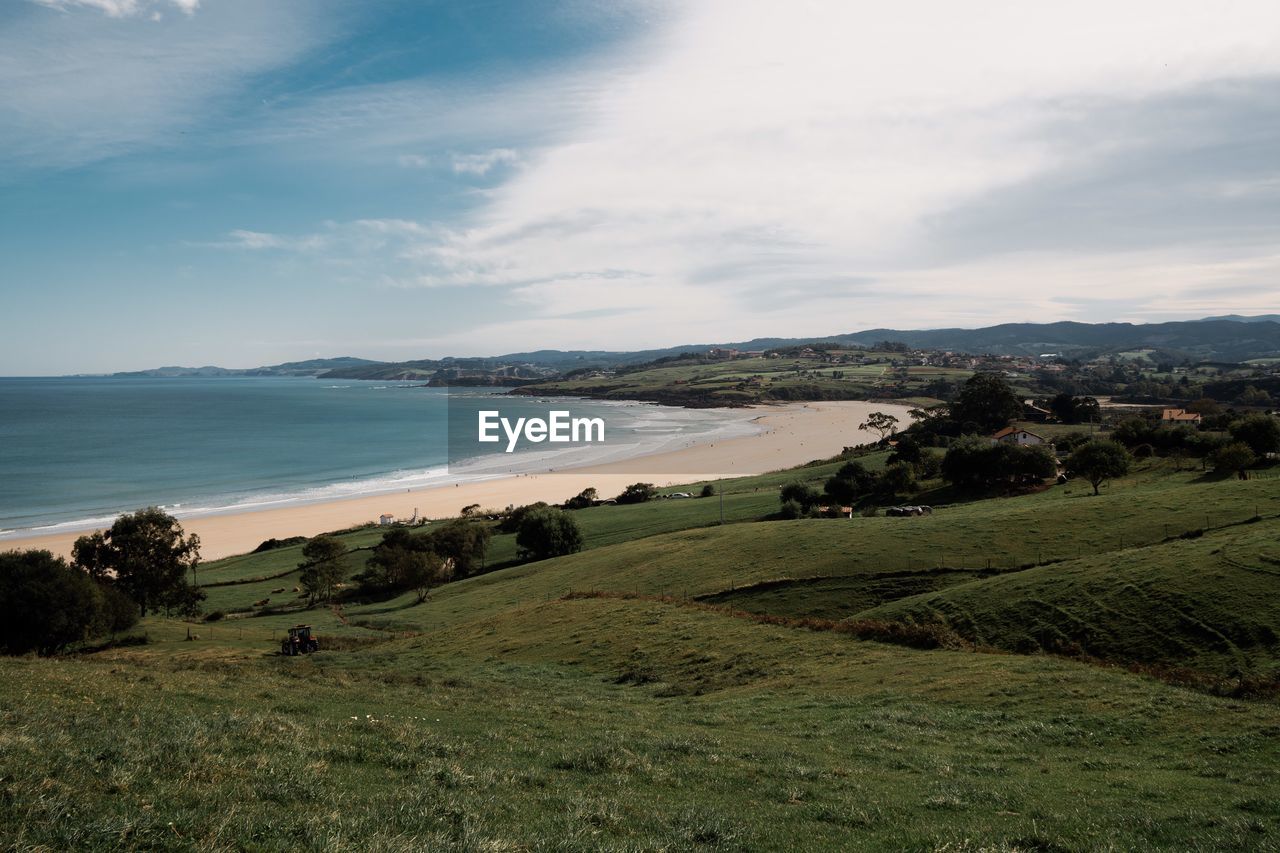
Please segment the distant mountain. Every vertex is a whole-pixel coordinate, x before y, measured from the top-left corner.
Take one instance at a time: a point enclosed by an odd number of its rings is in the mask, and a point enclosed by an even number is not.
[[[440,385],[519,384],[586,367],[611,368],[639,364],[682,353],[701,353],[717,348],[749,351],[779,349],[818,343],[863,347],[890,340],[916,348],[991,355],[1038,355],[1052,352],[1073,358],[1087,358],[1139,349],[1153,350],[1168,361],[1196,360],[1233,362],[1280,356],[1280,315],[1245,316],[1229,315],[1198,320],[1150,324],[1061,322],[1004,324],[976,329],[955,328],[914,330],[880,328],[823,337],[791,338],[758,338],[746,341],[696,344],[635,351],[580,351],[542,350],[483,357],[424,359],[396,362],[383,362],[351,357],[316,359],[248,369],[168,367],[113,375],[141,377],[309,376],[329,378],[383,380],[418,380]]]
[[[1260,320],[1243,323],[1234,320],[1212,319],[1151,324],[1058,322],[1046,324],[1005,324],[977,329],[946,329],[913,331],[875,329],[840,337],[851,342],[865,345],[884,340],[900,341],[914,347],[1002,355],[1034,355],[1052,352],[1073,357],[1087,357],[1136,349],[1154,349],[1173,359],[1185,358],[1220,361],[1240,361],[1280,354],[1280,321]]]
[[[231,369],[214,366],[194,367],[169,366],[140,371],[120,372],[111,375],[117,377],[169,378],[190,377],[283,376],[316,376],[332,369],[369,367],[380,364],[380,362],[354,357],[314,359],[246,369]]]
[[[1249,316],[1234,314],[1204,318],[1204,321],[1213,321],[1224,320],[1236,322],[1250,323],[1261,322],[1280,322],[1280,314],[1253,315]]]

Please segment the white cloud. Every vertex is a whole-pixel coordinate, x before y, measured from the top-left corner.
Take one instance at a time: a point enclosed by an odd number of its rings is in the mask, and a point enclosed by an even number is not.
[[[421,155],[411,154],[398,155],[397,162],[401,167],[419,169],[428,167],[431,162],[431,158]]]
[[[920,269],[937,216],[1047,175],[1070,174],[1123,151],[1141,150],[1153,140],[1103,126],[1069,139],[1056,135],[1064,124],[1088,124],[1094,107],[1140,106],[1210,83],[1280,74],[1280,6],[1262,2],[1199,3],[1156,0],[1062,4],[913,2],[888,5],[722,1],[698,3],[668,27],[646,65],[600,76],[590,91],[577,90],[582,118],[495,189],[467,227],[455,227],[411,250],[422,264],[421,285],[514,285],[530,304],[522,340],[555,336],[543,318],[577,310],[634,308],[616,325],[592,323],[588,333],[630,341],[718,339],[746,328],[816,332],[875,325],[891,317],[906,324],[1057,318],[1086,311],[1082,303],[1053,302],[1047,293],[1102,299],[1124,293],[1158,303],[1173,289],[1196,286],[1228,259],[1176,245],[1137,260],[1102,248],[1027,256],[1016,243],[994,250],[987,261]],[[1247,258],[1264,255],[1269,233],[1258,245],[1223,249]],[[592,274],[620,268],[643,278],[624,282]],[[1173,302],[1190,313],[1210,304]]]
[[[517,151],[509,148],[496,148],[481,153],[463,154],[454,154],[452,158],[452,168],[455,173],[483,176],[496,166],[514,164],[518,159]]]
[[[10,173],[80,165],[140,149],[159,147],[181,141],[181,132],[209,122],[244,104],[235,100],[250,79],[290,63],[329,37],[340,22],[318,5],[288,0],[228,0],[199,8],[195,0],[172,0],[164,4],[132,0],[91,0],[94,7],[120,20],[107,20],[96,14],[53,14],[33,6],[12,18],[0,32],[0,112],[12,118],[0,124],[0,182]],[[181,9],[185,14],[163,16],[159,22],[127,19],[143,10],[157,11],[160,7]],[[50,0],[44,4],[69,9],[68,3]]]
[[[962,259],[938,259],[939,229],[972,208],[1051,179],[1068,186],[1119,156],[1140,160],[1154,144],[1196,150],[1223,129],[1192,113],[1179,125],[1116,120],[1179,97],[1215,98],[1213,86],[1280,77],[1280,6],[1255,0],[1208,5],[1190,0],[1033,4],[988,0],[963,4],[921,0],[889,5],[757,0],[706,0],[683,5],[651,35],[610,56],[518,80],[413,81],[351,89],[284,110],[254,138],[338,154],[380,150],[404,167],[449,166],[459,175],[494,176],[496,166],[520,163],[481,195],[472,214],[445,224],[374,220],[324,226],[324,251],[368,280],[404,287],[498,286],[518,317],[494,321],[484,335],[511,345],[637,346],[778,334],[818,334],[872,326],[973,325],[1016,320],[1156,318],[1267,308],[1255,284],[1278,272],[1271,249],[1279,235],[1260,227],[1228,244],[1208,229],[1191,240],[1156,216],[1146,223],[1153,245],[1131,250],[1095,242],[1054,249],[1022,245],[1018,234],[985,233]],[[1200,185],[1225,200],[1273,196],[1237,170]],[[1161,177],[1136,174],[1126,192],[1160,197]],[[1098,212],[1085,206],[1055,216],[1088,218]],[[1072,201],[1050,192],[1039,203],[1047,208]],[[461,333],[450,345],[474,350]]]
[[[155,0],[32,0],[37,4],[62,11],[74,8],[85,8],[98,10],[110,17],[121,18],[134,16],[142,13],[145,9],[164,4]],[[193,15],[200,5],[200,0],[167,0],[167,4],[175,6],[187,15]],[[152,20],[160,20],[159,13],[152,13]]]

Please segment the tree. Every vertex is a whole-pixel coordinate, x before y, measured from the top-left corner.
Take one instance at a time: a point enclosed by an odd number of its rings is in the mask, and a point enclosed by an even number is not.
[[[540,560],[575,553],[581,550],[583,542],[582,531],[573,516],[557,508],[547,507],[525,514],[515,540],[521,558],[528,560]]]
[[[859,425],[858,430],[870,430],[879,434],[882,441],[893,434],[899,421],[897,417],[886,413],[877,411],[869,414],[866,421]]]
[[[824,485],[824,491],[835,502],[842,504],[851,504],[874,489],[877,477],[865,468],[859,461],[851,460],[843,465]]]
[[[68,565],[65,560],[46,551],[0,552],[0,651],[11,654],[21,654],[34,651],[42,655],[54,654],[72,644],[109,631],[122,630],[137,622],[138,608],[107,583],[95,582],[89,575]]]
[[[1056,462],[1047,448],[1038,446],[1021,446],[998,442],[978,436],[966,436],[952,444],[942,461],[941,470],[943,478],[962,489],[983,490],[1037,482],[1056,473]]]
[[[549,506],[546,502],[539,501],[534,503],[514,508],[499,522],[498,527],[499,532],[508,534],[517,532],[524,515],[536,509]]]
[[[1078,424],[1084,422],[1092,422],[1100,419],[1100,407],[1097,400],[1092,397],[1080,397],[1067,393],[1061,393],[1049,400],[1048,409],[1064,424]]]
[[[1266,391],[1254,385],[1248,385],[1237,398],[1237,402],[1243,405],[1250,406],[1269,406],[1272,402],[1271,395]]]
[[[121,515],[105,533],[79,537],[73,547],[76,564],[95,578],[113,577],[121,590],[139,605],[142,615],[162,608],[187,613],[197,612],[204,593],[187,582],[187,572],[194,571],[199,562],[199,539],[196,534],[186,535],[176,519],[155,506]]]
[[[715,485],[707,482],[701,489],[699,496],[705,498],[715,496],[717,493]]]
[[[406,585],[414,591],[418,603],[423,603],[427,598],[431,589],[448,581],[453,577],[455,567],[452,559],[442,557],[430,551],[407,552],[403,569],[403,574]]]
[[[337,584],[344,580],[348,569],[347,558],[348,551],[345,543],[333,536],[321,535],[313,538],[302,547],[303,561],[298,566],[302,571],[300,578],[301,585],[308,594],[309,605],[319,601],[327,601],[332,598]]]
[[[1248,446],[1255,456],[1265,459],[1268,453],[1280,451],[1280,420],[1265,414],[1250,414],[1232,423],[1229,428],[1232,438]]]
[[[440,526],[425,534],[425,550],[433,551],[444,559],[453,561],[454,573],[460,577],[469,577],[483,570],[487,547],[492,536],[492,530],[487,525],[463,520],[456,520]]]
[[[1106,440],[1093,440],[1083,444],[1072,453],[1069,462],[1069,467],[1072,473],[1083,477],[1092,485],[1095,495],[1099,495],[1099,488],[1102,483],[1110,479],[1123,476],[1128,472],[1132,457],[1124,446],[1114,441]]]
[[[1212,398],[1202,397],[1190,403],[1185,407],[1185,411],[1202,415],[1202,417],[1207,417],[1220,414],[1222,410],[1218,402]]]
[[[633,504],[646,502],[652,500],[657,493],[657,489],[653,484],[640,482],[627,486],[621,494],[616,499],[619,504]]]
[[[587,508],[595,505],[598,499],[598,491],[593,487],[588,487],[581,492],[576,496],[569,499],[565,502],[565,508],[573,510]]]
[[[822,500],[822,493],[805,483],[790,483],[780,487],[780,500],[783,505],[793,502],[799,506],[802,511],[806,513]]]
[[[374,592],[398,591],[408,588],[415,573],[415,563],[418,554],[433,553],[426,534],[415,534],[404,528],[397,528],[387,532],[375,547],[369,561],[369,569],[358,576],[358,580],[367,591]]]
[[[898,495],[905,495],[914,492],[918,487],[912,466],[903,462],[895,462],[886,466],[882,474],[875,480],[876,490],[878,494],[888,498]]]
[[[1023,403],[1002,376],[995,373],[977,373],[966,381],[950,405],[951,418],[961,424],[974,424],[981,430],[993,431],[1001,428],[1023,412]]]
[[[1213,452],[1211,460],[1215,470],[1235,471],[1240,479],[1247,479],[1246,469],[1257,461],[1257,457],[1251,448],[1243,442],[1231,442]]]

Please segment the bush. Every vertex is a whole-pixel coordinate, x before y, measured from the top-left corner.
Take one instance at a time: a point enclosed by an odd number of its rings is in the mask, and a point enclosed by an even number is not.
[[[1230,434],[1235,441],[1245,444],[1256,457],[1265,458],[1268,453],[1280,451],[1280,420],[1266,414],[1251,414],[1232,423],[1229,428]]]
[[[1072,474],[1084,477],[1093,487],[1095,496],[1099,493],[1099,486],[1108,479],[1123,476],[1128,472],[1132,458],[1127,450],[1118,442],[1106,440],[1093,440],[1079,447],[1072,455],[1069,461],[1069,468]]]
[[[824,491],[832,500],[844,504],[850,504],[874,490],[877,477],[857,461],[848,461],[824,484]]]
[[[381,593],[415,589],[425,598],[425,590],[455,576],[464,577],[480,572],[492,532],[486,525],[464,520],[456,520],[427,532],[414,533],[404,528],[396,528],[387,532],[380,543],[374,547],[369,570],[357,577],[366,592]]]
[[[540,560],[575,553],[582,549],[583,537],[576,519],[564,511],[553,507],[545,507],[524,515],[516,540],[519,555],[525,560]]]
[[[517,507],[509,512],[498,524],[498,531],[502,533],[515,533],[519,530],[521,522],[525,514],[538,509],[544,508],[550,506],[545,502],[538,501],[534,503]]]
[[[33,651],[43,655],[55,654],[72,644],[103,634],[126,629],[137,622],[138,608],[131,600],[105,582],[98,582],[47,551],[10,551],[0,555],[0,650],[10,654],[21,654]]]
[[[1237,472],[1241,479],[1245,478],[1245,469],[1257,462],[1257,458],[1250,446],[1242,442],[1233,442],[1218,449],[1211,455],[1211,461],[1215,470],[1230,471]]]
[[[805,483],[791,483],[783,486],[780,491],[780,500],[784,506],[790,502],[797,504],[803,513],[807,514],[810,509],[822,501],[823,494]]]
[[[595,488],[590,487],[585,489],[576,496],[569,499],[565,502],[564,508],[573,510],[587,508],[595,505],[598,499],[598,493]]]
[[[616,499],[619,504],[633,504],[647,502],[653,499],[657,493],[657,489],[653,484],[647,483],[636,483],[627,487]]]
[[[304,543],[308,540],[306,536],[295,536],[282,539],[272,538],[265,540],[258,546],[254,549],[252,553],[260,553],[281,548]]]
[[[1029,481],[1038,481],[1054,475],[1057,470],[1053,457],[1047,448],[1039,446],[1019,446],[1000,442],[994,443],[982,436],[965,436],[952,444],[942,461],[941,472],[945,479],[962,489],[981,490],[1012,486]]]
[[[716,487],[712,484],[708,483],[703,486],[699,494],[699,497],[712,497],[717,494]]]

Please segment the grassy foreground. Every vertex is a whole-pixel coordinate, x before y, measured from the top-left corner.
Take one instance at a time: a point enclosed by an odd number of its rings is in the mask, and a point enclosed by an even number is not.
[[[201,570],[213,606],[246,616],[203,625],[148,619],[149,643],[50,660],[0,659],[0,848],[341,849],[891,849],[896,850],[1267,849],[1280,847],[1280,703],[1219,697],[1109,667],[1039,653],[1069,640],[1095,659],[1175,665],[1218,676],[1277,673],[1280,480],[1215,481],[1153,465],[1093,496],[1067,489],[942,507],[931,517],[758,521],[775,507],[777,483],[827,475],[824,467],[727,483],[725,527],[715,498],[581,511],[589,549],[573,556],[493,572],[440,588],[421,606],[410,597],[299,613],[254,609],[253,602],[296,583],[292,548],[220,561]],[[937,623],[988,651],[922,650],[748,619],[741,610],[765,616]],[[272,636],[302,617],[318,627],[326,650],[303,660],[275,657]],[[355,548],[372,546],[378,534],[357,530],[346,537]]]

